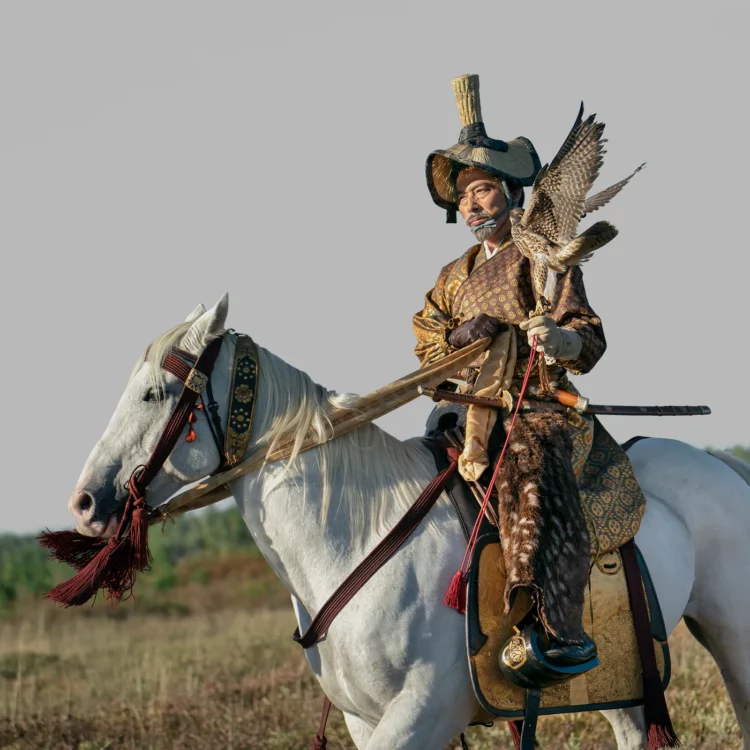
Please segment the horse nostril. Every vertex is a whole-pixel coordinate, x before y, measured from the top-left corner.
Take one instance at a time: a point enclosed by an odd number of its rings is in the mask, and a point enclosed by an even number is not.
[[[74,501],[74,511],[79,514],[83,514],[90,510],[93,506],[93,499],[89,493],[85,492],[79,492]]]

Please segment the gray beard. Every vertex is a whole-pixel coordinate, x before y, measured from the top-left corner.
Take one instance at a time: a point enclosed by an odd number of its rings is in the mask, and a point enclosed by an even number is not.
[[[493,234],[497,231],[498,227],[496,224],[488,226],[483,226],[481,225],[475,228],[468,225],[468,222],[476,218],[482,218],[488,220],[492,219],[491,215],[486,211],[482,211],[471,215],[467,217],[467,225],[472,233],[473,233],[478,242],[483,242],[493,236]]]
[[[494,225],[490,226],[480,226],[475,229],[471,227],[471,230],[475,237],[477,241],[481,243],[490,238],[496,233],[498,229],[498,225]]]

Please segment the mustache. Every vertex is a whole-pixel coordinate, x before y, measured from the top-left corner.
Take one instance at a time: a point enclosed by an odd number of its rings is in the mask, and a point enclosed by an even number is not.
[[[486,220],[493,219],[491,215],[487,210],[483,210],[478,212],[473,213],[467,216],[466,220],[467,226],[472,221],[479,218],[488,219]]]

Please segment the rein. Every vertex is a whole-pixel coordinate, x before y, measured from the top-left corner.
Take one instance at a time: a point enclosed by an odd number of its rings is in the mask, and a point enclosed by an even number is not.
[[[147,487],[161,469],[171,453],[185,427],[189,427],[187,439],[190,443],[196,437],[192,426],[196,419],[194,409],[205,411],[203,394],[208,385],[223,339],[220,337],[210,342],[197,359],[182,351],[174,350],[165,357],[161,367],[184,383],[181,394],[156,445],[146,463],[134,470],[128,482],[128,496],[115,535],[107,540],[85,536],[73,531],[45,532],[38,537],[41,546],[50,549],[50,557],[66,563],[77,569],[79,573],[54,588],[45,596],[66,606],[85,604],[100,588],[105,589],[108,598],[115,604],[134,587],[136,572],[148,569],[152,561],[147,541],[150,510],[145,501]],[[184,359],[196,362],[192,368]],[[224,453],[217,442],[220,457]]]
[[[72,578],[54,588],[45,596],[66,606],[84,604],[102,587],[114,605],[133,588],[136,572],[149,569],[151,560],[147,544],[148,525],[210,504],[231,495],[227,483],[270,462],[283,460],[352,431],[419,397],[418,386],[434,387],[459,371],[483,352],[490,339],[482,339],[361,398],[353,406],[336,409],[330,416],[330,434],[323,440],[309,435],[300,446],[294,438],[284,442],[272,451],[259,450],[244,459],[251,436],[258,382],[258,350],[251,338],[236,333],[235,361],[230,392],[226,434],[223,439],[215,401],[212,397],[210,377],[223,339],[217,339],[206,348],[192,368],[184,361],[195,357],[176,348],[168,355],[161,366],[182,381],[185,387],[164,431],[147,464],[135,470],[128,483],[129,494],[115,536],[108,540],[84,536],[75,531],[45,532],[38,539],[42,547],[49,548],[51,558],[69,564],[79,572]],[[188,426],[187,441],[196,439],[192,424],[196,421],[194,408],[205,413],[222,462],[211,475],[157,507],[149,508],[145,501],[146,489],[166,461],[184,428]],[[202,399],[205,391],[209,404]]]

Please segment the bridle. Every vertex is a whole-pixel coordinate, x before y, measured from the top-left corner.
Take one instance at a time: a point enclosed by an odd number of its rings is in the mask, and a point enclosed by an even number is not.
[[[235,337],[235,359],[230,389],[226,433],[222,428],[211,383],[211,377],[224,337],[213,339],[197,357],[180,349],[172,349],[163,360],[161,367],[184,384],[181,393],[147,462],[134,470],[128,482],[128,495],[115,535],[108,540],[86,537],[76,532],[46,532],[38,537],[41,545],[50,549],[52,557],[75,567],[79,572],[71,579],[53,588],[47,596],[68,606],[82,604],[92,597],[100,587],[114,603],[133,588],[136,571],[147,570],[151,562],[147,541],[149,523],[159,516],[158,508],[150,508],[146,503],[146,490],[170,456],[186,426],[188,430],[187,441],[192,443],[197,437],[192,425],[197,421],[196,410],[204,413],[219,456],[219,464],[212,474],[219,472],[240,460],[245,452],[251,435],[258,385],[258,354],[256,346],[250,337],[232,333]]]
[[[203,413],[219,457],[219,465],[207,475],[212,476],[225,470],[239,461],[243,457],[248,445],[252,430],[258,386],[258,356],[257,347],[251,337],[231,331],[227,333],[235,339],[235,355],[231,378],[226,420],[227,428],[225,433],[219,414],[219,405],[214,396],[211,376],[223,339],[217,339],[218,345],[215,353],[209,350],[215,342],[211,342],[199,357],[176,347],[167,354],[161,365],[162,369],[170,373],[183,383],[184,388],[180,398],[188,391],[196,393],[187,421],[189,429],[186,441],[193,442],[197,436],[192,426],[197,420],[196,411]],[[177,404],[164,431],[169,431],[172,420],[179,420]],[[150,510],[151,520],[160,516],[156,507]],[[162,466],[174,448],[174,443],[163,460]],[[180,433],[185,425],[178,426]]]

